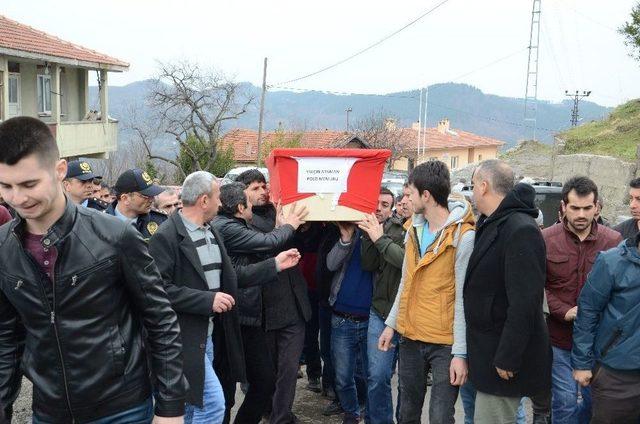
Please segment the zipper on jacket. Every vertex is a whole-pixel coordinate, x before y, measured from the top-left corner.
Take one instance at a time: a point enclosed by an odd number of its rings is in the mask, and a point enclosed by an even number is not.
[[[71,405],[68,387],[68,382],[64,363],[64,359],[61,347],[60,340],[56,323],[55,303],[56,295],[56,290],[55,277],[56,277],[59,265],[59,257],[57,258],[53,278],[52,280],[51,278],[53,299],[53,307],[49,301],[43,282],[45,278],[49,280],[40,267],[35,261],[30,254],[27,253],[26,256],[31,263],[39,272],[40,276],[39,283],[45,304],[48,308],[50,313],[50,322],[53,327],[62,373],[64,387],[65,391],[67,407],[71,416],[71,423],[75,424],[76,422]],[[20,240],[14,232],[13,234],[20,244]]]
[[[601,354],[602,358],[604,358],[608,352],[622,334],[622,329],[616,329],[608,341],[603,348]]]

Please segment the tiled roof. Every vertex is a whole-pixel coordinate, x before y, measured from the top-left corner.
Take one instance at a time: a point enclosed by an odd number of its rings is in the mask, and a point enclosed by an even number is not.
[[[476,147],[500,147],[506,143],[494,139],[459,130],[452,130],[441,133],[435,128],[427,128],[426,144],[427,150],[440,150]],[[257,158],[257,131],[245,129],[234,129],[225,134],[220,142],[220,148],[225,148],[232,144],[234,151],[234,161],[239,162],[255,162]],[[341,147],[356,136],[352,134],[341,131],[324,130],[326,131],[311,131],[302,133],[302,146],[310,148],[336,148]],[[400,143],[403,147],[401,151],[406,154],[414,154],[417,150],[418,130],[410,128],[402,128]],[[275,132],[268,132],[263,135],[263,143],[267,143],[273,140],[276,134]],[[284,136],[289,138],[299,134],[294,132],[287,132]]]
[[[257,144],[258,136],[257,131],[245,129],[234,129],[225,134],[220,142],[220,149],[227,148],[230,144],[234,148],[234,160],[237,162],[256,162],[258,149]],[[354,135],[343,131],[336,131],[327,130],[323,131],[313,131],[303,132],[301,143],[303,147],[310,148],[331,148],[340,147],[355,137]],[[268,143],[274,140],[277,132],[268,132],[263,134],[263,143]],[[284,135],[285,139],[289,139],[300,134],[295,132],[286,132]]]
[[[469,132],[463,131],[457,129],[444,132],[440,132],[437,128],[426,128],[426,146],[427,150],[440,150],[460,148],[485,147],[500,147],[506,143],[499,140],[487,137],[480,136]],[[404,152],[414,152],[417,150],[418,138],[418,130],[410,128],[401,129],[403,134],[402,141]]]
[[[129,68],[129,64],[123,61],[95,51],[60,39],[56,37],[28,26],[12,20],[0,15],[0,49],[7,49],[20,52],[50,56],[54,58],[70,59],[82,62],[87,62],[97,65],[112,65],[125,68]]]

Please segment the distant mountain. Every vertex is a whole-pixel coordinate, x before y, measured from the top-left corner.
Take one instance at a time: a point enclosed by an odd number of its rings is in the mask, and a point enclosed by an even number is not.
[[[381,110],[398,119],[398,126],[410,127],[418,118],[420,91],[416,90],[382,95],[340,95],[318,92],[271,91],[267,93],[265,105],[265,131],[276,129],[280,123],[285,127],[297,130],[330,129],[346,129],[346,109],[351,108],[349,118],[351,130],[362,119]],[[532,131],[523,126],[524,101],[520,98],[512,98],[486,94],[474,87],[465,84],[445,83],[429,86],[428,96],[427,126],[434,127],[441,118],[449,118],[451,127],[502,140],[507,143],[506,148],[514,146],[519,140],[531,138]],[[135,107],[143,114],[148,112],[145,99],[150,86],[150,81],[141,81],[118,87],[109,87],[110,115],[126,122],[128,112]],[[568,128],[572,104],[568,100],[561,103],[538,102],[537,138],[546,143],[553,141],[553,135]],[[241,83],[242,87],[256,99],[249,111],[236,121],[230,123],[230,127],[257,129],[260,89],[248,83]],[[611,109],[584,100],[580,105],[580,115],[583,122],[601,119],[609,114]],[[91,105],[97,105],[97,87],[90,87]],[[127,140],[126,130],[120,139]]]

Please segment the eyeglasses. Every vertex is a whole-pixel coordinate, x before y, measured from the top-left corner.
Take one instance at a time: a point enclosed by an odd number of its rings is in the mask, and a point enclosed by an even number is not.
[[[129,194],[133,194],[136,195],[147,201],[151,201],[153,200],[153,196],[147,196],[142,194],[138,192],[133,192]]]
[[[98,187],[101,183],[101,179],[99,179],[95,178],[97,179],[85,180],[81,180],[79,179],[77,180],[84,184],[90,183],[94,185],[98,185]]]

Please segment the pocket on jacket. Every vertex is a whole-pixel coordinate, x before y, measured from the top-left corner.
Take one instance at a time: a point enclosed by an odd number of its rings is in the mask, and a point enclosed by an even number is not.
[[[467,313],[467,320],[466,325],[475,329],[483,331],[487,331],[493,329],[492,310],[494,299],[494,295],[492,294],[482,297],[478,297],[471,301],[466,302],[465,306]]]
[[[547,257],[547,278],[548,282],[561,281],[565,281],[571,274],[574,270],[569,266],[569,256],[561,254],[548,254]]]

